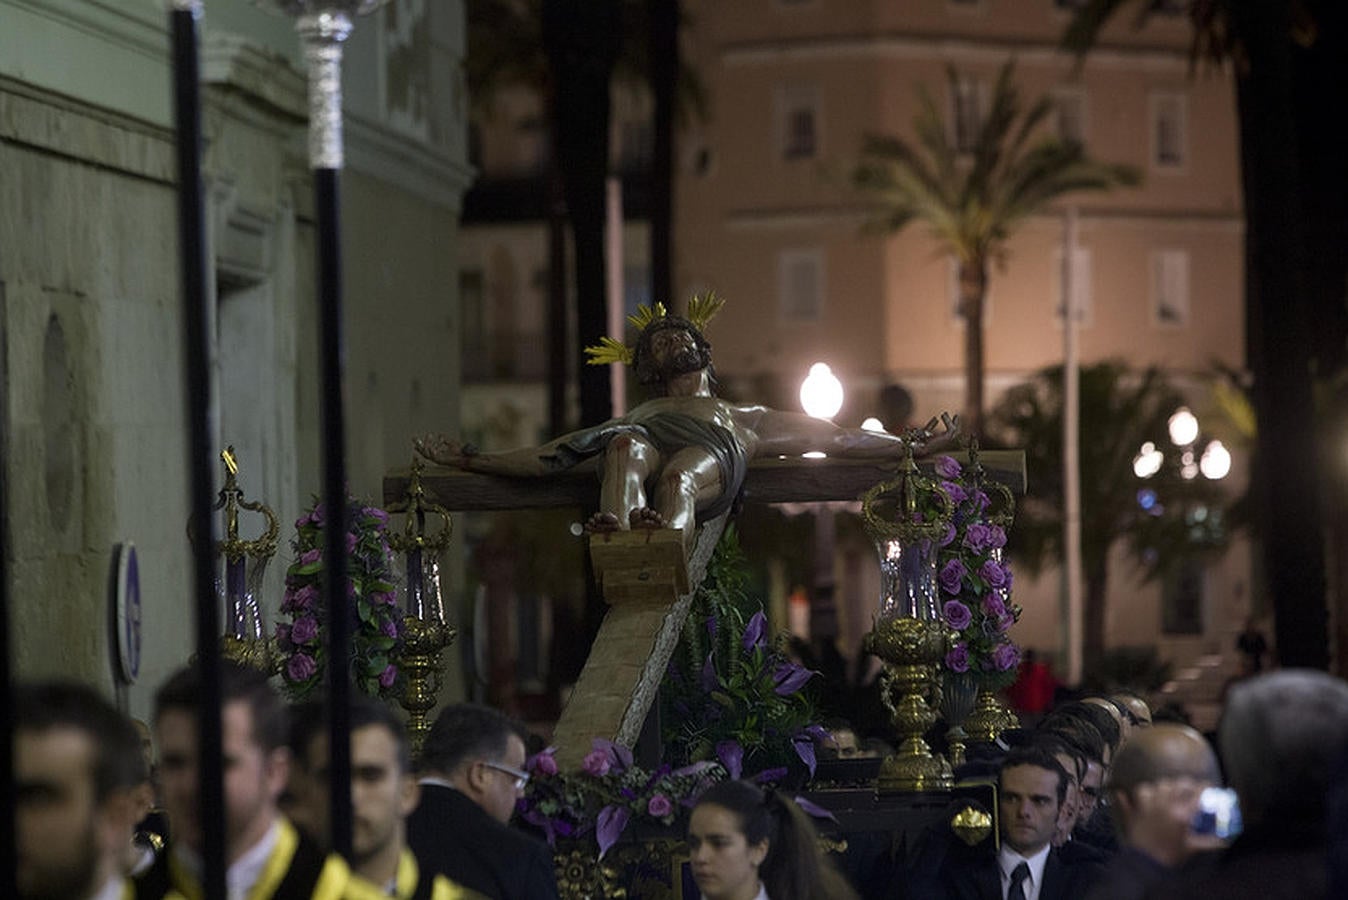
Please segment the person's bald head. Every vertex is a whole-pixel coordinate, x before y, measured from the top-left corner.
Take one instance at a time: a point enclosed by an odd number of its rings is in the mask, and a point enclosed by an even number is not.
[[[1108,781],[1108,789],[1112,792],[1129,793],[1140,784],[1187,777],[1201,783],[1214,784],[1220,780],[1217,758],[1210,744],[1201,734],[1191,727],[1176,723],[1161,723],[1145,729],[1139,729],[1114,758]]]

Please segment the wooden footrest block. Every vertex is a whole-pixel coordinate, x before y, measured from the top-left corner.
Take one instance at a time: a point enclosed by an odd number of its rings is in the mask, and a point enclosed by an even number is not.
[[[638,601],[671,603],[689,590],[687,562],[682,532],[674,529],[640,529],[592,535],[590,539],[590,554],[597,577],[602,585],[606,601],[611,604]]]

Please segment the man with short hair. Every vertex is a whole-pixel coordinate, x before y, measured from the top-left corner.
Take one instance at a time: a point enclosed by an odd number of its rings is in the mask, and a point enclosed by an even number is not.
[[[121,900],[125,887],[121,861],[140,812],[135,791],[147,778],[137,735],[129,720],[90,687],[64,681],[18,685],[13,696],[15,819],[17,846],[16,883],[22,900]]]
[[[408,819],[408,844],[422,864],[494,900],[547,900],[558,896],[551,856],[545,844],[507,826],[529,776],[525,770],[524,729],[499,711],[476,704],[460,704],[444,708],[433,724],[422,751],[421,802]]]
[[[220,668],[221,708],[226,877],[229,898],[255,900],[339,897],[349,878],[349,869],[340,858],[326,855],[281,815],[277,803],[289,775],[290,757],[286,744],[288,724],[285,707],[260,672],[225,661]],[[154,729],[160,757],[160,785],[171,833],[170,852],[137,882],[138,897],[161,898],[173,889],[188,897],[201,896],[203,835],[202,816],[215,811],[200,809],[200,760],[198,718],[201,713],[201,677],[195,666],[179,670],[160,688],[155,701]]]
[[[1348,683],[1320,671],[1286,669],[1244,680],[1230,687],[1218,732],[1219,747],[1228,784],[1237,792],[1245,830],[1208,866],[1191,866],[1192,871],[1156,889],[1156,898],[1220,898],[1224,900],[1316,900],[1343,895],[1329,893],[1327,801],[1336,764],[1348,751]]]
[[[1102,871],[1098,861],[1064,857],[1052,844],[1061,806],[1067,795],[1068,774],[1049,751],[1033,744],[1011,750],[1001,764],[998,782],[998,805],[1001,845],[995,852],[987,842],[968,849],[953,842],[941,866],[940,895],[952,900],[1075,900],[1084,896]]]
[[[403,900],[467,900],[470,894],[438,873],[422,872],[413,853],[406,846],[406,818],[416,806],[421,792],[411,770],[410,747],[402,723],[387,705],[365,697],[355,697],[350,712],[352,822],[352,881],[347,885],[346,899],[393,897]],[[305,774],[295,800],[306,813],[305,820],[327,826],[330,820],[329,753],[329,726],[321,704],[313,702],[295,710],[291,744],[298,768]]]
[[[1149,889],[1170,877],[1195,851],[1212,848],[1211,842],[1198,840],[1192,831],[1203,789],[1218,784],[1220,777],[1216,755],[1201,734],[1186,725],[1165,723],[1137,731],[1116,757],[1109,778],[1110,808],[1119,832],[1122,848],[1091,895],[1091,900],[1142,900]]]

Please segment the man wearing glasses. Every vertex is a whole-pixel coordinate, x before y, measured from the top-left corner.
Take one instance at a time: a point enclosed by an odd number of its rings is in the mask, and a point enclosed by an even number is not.
[[[497,710],[474,704],[461,704],[445,708],[433,724],[422,752],[421,801],[407,821],[408,844],[423,865],[472,890],[497,900],[551,900],[558,897],[550,852],[545,844],[508,825],[530,775],[524,771],[525,756],[524,732],[518,724]]]

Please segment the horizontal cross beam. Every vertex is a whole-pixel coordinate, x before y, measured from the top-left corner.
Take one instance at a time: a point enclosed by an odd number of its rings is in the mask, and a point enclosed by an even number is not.
[[[597,501],[597,464],[590,464],[544,477],[520,478],[480,474],[432,465],[422,471],[421,481],[428,500],[453,511],[501,510],[591,506]],[[895,476],[898,468],[892,463],[867,460],[784,458],[752,461],[744,485],[746,503],[772,503],[858,500],[868,489]],[[1023,450],[982,450],[978,455],[989,479],[1006,485],[1016,494],[1026,493],[1025,455]],[[398,469],[384,476],[383,499],[386,510],[397,511],[405,507],[411,469]],[[934,464],[931,460],[918,460],[919,467],[930,476]],[[968,461],[966,452],[948,454],[961,462]]]

